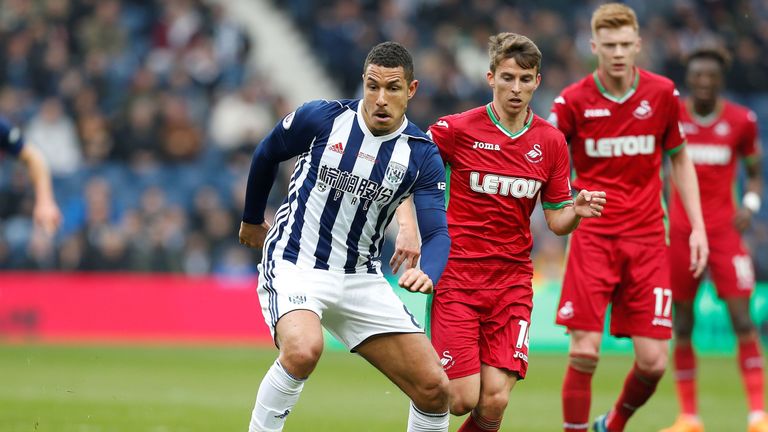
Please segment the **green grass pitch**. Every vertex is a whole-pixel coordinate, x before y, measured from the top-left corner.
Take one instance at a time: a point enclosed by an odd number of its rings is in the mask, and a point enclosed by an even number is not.
[[[169,347],[13,345],[0,345],[0,432],[245,432],[259,381],[277,353],[274,349],[212,346],[201,347],[179,346]],[[408,404],[405,397],[361,358],[344,352],[327,351],[305,389],[286,425],[285,431],[328,432],[356,431],[388,432],[405,430]],[[564,369],[565,355],[532,352],[528,379],[518,384],[512,394],[502,431],[549,432],[560,430],[560,384]],[[709,431],[745,431],[746,408],[736,364],[732,358],[708,357],[700,360],[700,402],[702,414]],[[654,397],[634,418],[626,431],[646,432],[659,430],[673,420],[677,406],[669,373]],[[593,416],[607,410],[615,397],[631,362],[627,356],[604,356],[593,384]],[[451,431],[455,431],[463,420],[451,418]]]

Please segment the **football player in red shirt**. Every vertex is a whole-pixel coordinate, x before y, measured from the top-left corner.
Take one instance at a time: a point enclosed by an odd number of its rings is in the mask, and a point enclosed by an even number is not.
[[[755,283],[752,263],[739,234],[748,227],[752,216],[760,208],[763,178],[760,168],[761,150],[755,113],[720,96],[729,57],[719,49],[701,48],[688,56],[686,80],[691,94],[680,105],[680,117],[687,139],[687,150],[694,164],[702,192],[701,200],[710,252],[708,271],[720,297],[725,301],[738,342],[738,359],[749,405],[748,432],[768,432],[768,418],[764,410],[763,359],[755,326],[750,316],[750,299]],[[694,300],[701,280],[684,271],[684,259],[690,251],[686,240],[691,228],[682,206],[679,194],[673,190],[670,210],[671,232],[671,270],[674,310],[674,330],[675,340],[674,357],[675,379],[681,413],[674,425],[663,431],[668,432],[702,432],[704,428],[698,416],[696,397],[696,364],[691,339],[694,322]],[[746,190],[739,209],[734,201],[734,185],[737,180],[737,164],[742,159],[747,173]]]
[[[564,134],[570,146],[575,176],[573,182],[576,189],[605,190],[612,201],[600,221],[585,221],[572,237],[556,322],[567,327],[571,336],[568,367],[564,379],[562,398],[565,431],[586,431],[589,427],[592,376],[597,367],[607,305],[612,302],[610,331],[613,336],[633,338],[635,361],[614,408],[593,423],[594,431],[622,431],[631,415],[650,398],[666,368],[672,326],[666,219],[662,201],[662,179],[660,174],[663,153],[670,157],[673,179],[693,228],[688,240],[691,252],[685,266],[698,278],[705,267],[708,251],[695,171],[684,147],[684,135],[680,129],[677,92],[671,80],[636,67],[635,60],[641,46],[636,15],[627,5],[610,2],[599,7],[592,15],[592,52],[597,56],[598,66],[594,73],[565,89],[555,101],[550,119]]]
[[[545,120],[535,115],[528,106],[540,82],[541,52],[529,38],[511,33],[501,33],[490,38],[489,48],[490,64],[487,80],[493,91],[493,102],[468,111],[443,117],[430,127],[430,133],[451,173],[447,218],[452,241],[448,263],[432,298],[430,318],[432,343],[449,378],[450,409],[455,416],[470,413],[459,432],[498,431],[510,392],[517,381],[525,377],[528,363],[528,335],[532,305],[532,278],[530,216],[540,198],[549,229],[559,235],[566,235],[577,227],[581,219],[600,216],[606,201],[604,192],[582,191],[573,199],[569,182],[570,165],[567,147],[563,134]],[[400,216],[406,206],[397,210],[402,231],[413,227],[413,218]]]

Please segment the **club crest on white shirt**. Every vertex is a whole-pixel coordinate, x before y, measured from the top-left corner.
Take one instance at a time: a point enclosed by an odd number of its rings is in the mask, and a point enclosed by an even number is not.
[[[403,165],[395,162],[391,162],[388,166],[385,174],[385,178],[392,184],[399,184],[403,181],[405,174],[407,168]]]

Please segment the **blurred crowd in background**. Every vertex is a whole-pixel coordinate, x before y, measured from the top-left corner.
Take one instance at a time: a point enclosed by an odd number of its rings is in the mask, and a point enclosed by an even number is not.
[[[30,223],[31,193],[20,166],[7,159],[0,161],[0,269],[115,270],[181,272],[189,274],[254,275],[258,254],[238,245],[237,235],[251,153],[277,120],[294,109],[249,59],[249,52],[274,41],[255,40],[228,12],[224,3],[195,0],[0,0],[0,113],[23,127],[27,140],[41,148],[53,171],[56,196],[65,218],[61,232],[51,239],[37,232]],[[491,96],[485,79],[488,37],[502,30],[529,35],[543,51],[542,83],[531,106],[544,118],[559,90],[592,71],[595,65],[590,49],[590,15],[600,1],[574,0],[539,0],[531,3],[494,0],[273,0],[274,5],[290,15],[316,55],[346,97],[359,95],[363,60],[371,47],[382,40],[398,40],[413,52],[420,89],[408,107],[408,117],[424,129],[445,113],[458,112],[488,102]],[[723,44],[734,57],[728,80],[729,96],[758,112],[764,138],[768,131],[768,2],[761,0],[627,0],[639,15],[643,45],[640,65],[674,79],[684,92],[682,60],[687,52],[701,45]],[[562,270],[564,242],[547,231],[538,209],[531,226],[535,239],[534,259],[539,276],[558,278]],[[768,280],[768,214],[762,211],[747,238],[754,253],[758,278]],[[285,163],[270,203],[270,213],[279,206],[291,166]]]

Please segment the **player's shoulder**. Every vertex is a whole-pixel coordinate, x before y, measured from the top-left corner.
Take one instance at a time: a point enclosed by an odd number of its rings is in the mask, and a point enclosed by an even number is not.
[[[439,118],[437,122],[433,125],[437,127],[454,128],[461,128],[468,125],[476,125],[477,121],[488,117],[486,104],[463,112],[446,115]]]
[[[0,116],[0,151],[5,152],[9,152],[15,155],[19,153],[23,144],[23,140],[20,128],[16,126],[7,118]]]
[[[565,142],[565,137],[561,130],[547,120],[543,118],[536,114],[534,114],[533,122],[531,128],[536,131],[538,135],[550,140],[559,142],[560,141]]]
[[[592,74],[583,77],[579,80],[565,87],[555,99],[553,103],[556,105],[572,105],[584,99],[585,94],[596,91],[596,88]]]
[[[408,137],[409,142],[423,143],[429,145],[434,145],[432,140],[427,133],[422,130],[422,129],[412,122],[408,120],[408,124],[401,134]]]
[[[749,108],[745,106],[729,100],[724,99],[723,116],[736,121],[743,121],[751,123],[757,123],[757,116],[755,112]]]
[[[309,127],[309,131],[314,127],[321,127],[342,113],[348,110],[355,111],[357,100],[345,100],[347,99],[335,100],[318,99],[308,101],[301,105],[294,111],[285,116],[282,121],[282,127],[287,130],[293,127],[304,128]]]
[[[654,89],[663,92],[671,92],[676,96],[678,96],[675,83],[669,78],[641,68],[637,68],[639,76],[639,85],[650,89]]]

